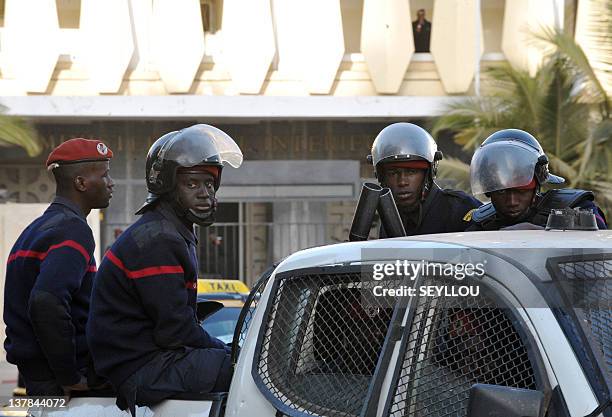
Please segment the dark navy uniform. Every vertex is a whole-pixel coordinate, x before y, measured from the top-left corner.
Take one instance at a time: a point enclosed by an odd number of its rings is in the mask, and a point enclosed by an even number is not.
[[[109,379],[118,391],[118,405],[124,409],[135,404],[151,404],[181,392],[207,392],[228,389],[231,376],[230,349],[221,341],[212,337],[199,326],[196,316],[197,266],[195,234],[182,223],[168,204],[162,200],[146,210],[142,217],[122,234],[105,255],[94,284],[88,329],[88,337],[97,371]]]
[[[20,236],[12,249],[8,258],[4,299],[4,319],[7,326],[5,345],[8,361],[16,365],[25,380],[29,395],[63,395],[62,385],[67,386],[78,383],[82,375],[86,375],[88,360],[88,352],[85,334],[92,283],[96,265],[93,253],[95,244],[92,232],[80,208],[67,198],[57,197],[43,215],[30,224]]]
[[[574,189],[559,189],[557,190],[551,190],[538,196],[528,215],[518,221],[514,221],[502,218],[496,211],[492,203],[488,203],[482,206],[472,214],[471,224],[466,231],[473,231],[496,230],[519,223],[526,222],[539,226],[545,227],[547,222],[548,216],[552,209],[575,208],[588,209],[592,210],[595,216],[599,229],[607,229],[607,225],[604,212],[594,204],[594,192]]]
[[[473,197],[461,191],[441,189],[437,184],[433,183],[432,187],[424,201],[420,204],[419,213],[416,223],[402,215],[402,220],[407,236],[416,235],[440,233],[463,232],[470,224],[471,211],[482,205],[480,201]],[[385,229],[381,227],[380,238],[386,238]]]

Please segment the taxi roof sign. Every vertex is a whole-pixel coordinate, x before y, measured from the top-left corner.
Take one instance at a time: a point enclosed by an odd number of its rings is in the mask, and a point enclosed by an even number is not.
[[[207,293],[232,293],[247,294],[249,293],[249,289],[242,281],[230,279],[198,279],[198,294]]]

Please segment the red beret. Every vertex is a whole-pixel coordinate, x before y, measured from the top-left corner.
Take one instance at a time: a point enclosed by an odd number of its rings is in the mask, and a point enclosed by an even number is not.
[[[48,169],[53,169],[60,165],[79,162],[102,161],[108,160],[113,157],[113,152],[102,142],[98,140],[92,140],[80,138],[74,138],[62,143],[58,146],[50,153],[46,162]]]

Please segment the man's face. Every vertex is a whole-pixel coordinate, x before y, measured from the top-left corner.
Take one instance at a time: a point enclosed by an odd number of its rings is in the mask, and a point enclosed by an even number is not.
[[[79,176],[82,178],[82,183],[84,190],[84,195],[88,204],[92,208],[104,208],[108,207],[112,195],[114,184],[109,172],[109,161],[89,162],[83,168]]]
[[[213,209],[216,203],[215,197],[214,178],[211,173],[202,171],[177,172],[177,196],[181,204],[185,209],[189,209],[199,215],[205,215]]]
[[[491,201],[497,211],[503,216],[513,220],[519,220],[528,213],[529,210],[534,201],[535,193],[535,189],[518,189],[514,188],[497,191],[491,193]]]
[[[383,179],[383,184],[391,189],[394,198],[398,209],[411,211],[417,207],[421,197],[426,170],[422,169],[395,167],[383,168],[384,172]]]
[[[417,19],[424,19],[425,17],[425,11],[423,10],[419,10],[417,13]]]

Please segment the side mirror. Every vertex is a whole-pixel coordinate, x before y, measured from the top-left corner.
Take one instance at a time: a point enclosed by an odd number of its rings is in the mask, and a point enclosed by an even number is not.
[[[475,384],[470,388],[467,417],[540,417],[544,401],[544,397],[543,393],[539,391],[509,387],[505,386],[481,384]]]
[[[198,320],[201,324],[206,318],[215,313],[223,308],[223,304],[221,302],[209,300],[202,300],[197,302],[197,308],[196,315]]]

